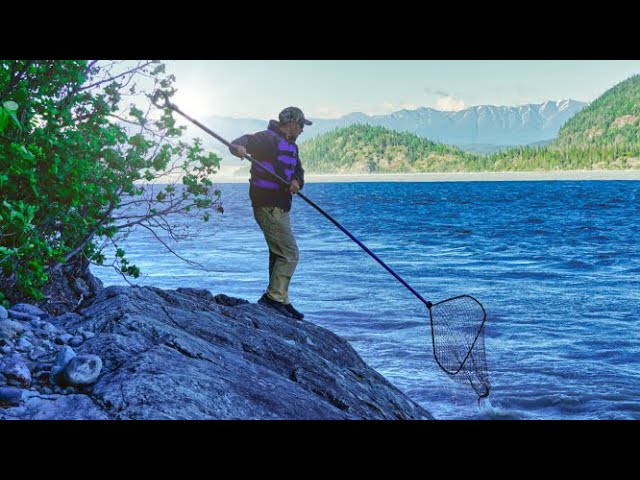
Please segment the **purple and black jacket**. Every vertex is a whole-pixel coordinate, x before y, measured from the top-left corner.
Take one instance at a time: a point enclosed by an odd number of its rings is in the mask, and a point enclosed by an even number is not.
[[[289,182],[295,178],[302,189],[304,183],[304,172],[298,154],[298,147],[295,142],[288,142],[278,127],[279,123],[271,119],[267,130],[251,134],[245,134],[230,143],[245,147],[248,154],[261,163],[262,167],[252,164],[251,168],[250,189],[250,196],[253,207],[278,207],[287,212],[291,210],[292,195],[287,188],[270,175],[266,170],[273,172]]]

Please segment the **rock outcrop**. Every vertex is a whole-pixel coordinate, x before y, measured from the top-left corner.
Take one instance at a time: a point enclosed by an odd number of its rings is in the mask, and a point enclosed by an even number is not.
[[[43,312],[8,309],[11,319],[3,320],[5,348],[0,365],[0,418],[13,419],[431,419],[431,415],[397,389],[364,362],[347,342],[331,332],[312,323],[283,316],[268,307],[198,289],[161,290],[157,288],[112,286],[100,291],[90,305],[79,312],[53,317]],[[20,351],[18,345],[27,325],[40,330],[25,336],[34,339]],[[36,339],[46,339],[46,348],[36,345]]]

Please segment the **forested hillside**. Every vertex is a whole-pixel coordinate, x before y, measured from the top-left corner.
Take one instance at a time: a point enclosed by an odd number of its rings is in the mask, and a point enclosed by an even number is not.
[[[301,144],[300,155],[304,162],[305,171],[316,173],[400,173],[454,171],[462,171],[473,167],[482,157],[465,152],[455,147],[432,142],[412,134],[393,131],[383,127],[359,124],[335,130]]]

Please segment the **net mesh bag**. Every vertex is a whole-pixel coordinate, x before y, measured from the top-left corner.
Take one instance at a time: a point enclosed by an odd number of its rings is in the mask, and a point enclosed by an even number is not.
[[[485,350],[485,331],[486,313],[482,305],[474,298],[468,295],[462,295],[433,304],[429,307],[434,356],[439,366],[454,380],[461,383],[470,384],[480,399],[489,396],[490,386]]]

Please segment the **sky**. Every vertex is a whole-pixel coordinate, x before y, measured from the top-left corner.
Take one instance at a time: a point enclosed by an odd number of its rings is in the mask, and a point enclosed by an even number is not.
[[[640,60],[333,60],[176,60],[166,62],[168,71],[175,74],[178,92],[172,101],[186,113],[200,117],[212,115],[264,119],[275,118],[280,110],[289,105],[299,106],[309,118],[337,118],[348,113],[384,114],[403,109],[430,107],[440,110],[455,111],[478,105],[514,106],[551,100],[571,99],[590,102],[618,83],[635,74],[640,74]]]

